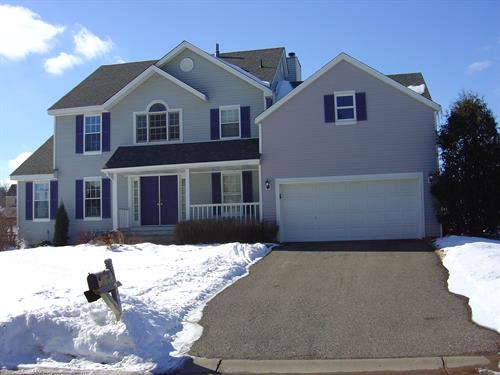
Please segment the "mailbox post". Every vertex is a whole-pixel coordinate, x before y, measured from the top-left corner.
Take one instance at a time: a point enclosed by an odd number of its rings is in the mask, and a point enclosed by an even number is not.
[[[118,321],[121,319],[122,309],[118,287],[122,285],[119,281],[116,281],[113,265],[111,259],[107,259],[104,261],[106,270],[95,273],[89,273],[87,280],[89,290],[84,293],[89,303],[96,301],[101,297],[110,309],[115,315]]]

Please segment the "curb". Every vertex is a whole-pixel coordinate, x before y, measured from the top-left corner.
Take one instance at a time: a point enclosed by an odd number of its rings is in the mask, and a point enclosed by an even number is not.
[[[338,373],[368,373],[400,371],[435,371],[452,369],[476,367],[480,366],[485,367],[491,364],[490,360],[483,356],[454,356],[452,357],[434,357],[400,358],[362,359],[312,360],[263,360],[211,359],[192,357],[192,361],[185,366],[178,374],[183,375],[222,374],[315,374]]]

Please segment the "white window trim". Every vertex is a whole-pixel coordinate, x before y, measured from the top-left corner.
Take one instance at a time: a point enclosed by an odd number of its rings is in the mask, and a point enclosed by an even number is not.
[[[355,92],[354,90],[350,90],[348,91],[340,91],[334,92],[334,97],[335,119],[335,124],[338,125],[350,125],[357,124],[356,107],[356,97]],[[346,106],[338,107],[337,104],[337,97],[339,96],[352,96],[353,98],[353,106]],[[339,119],[338,116],[338,111],[339,107],[341,109],[346,109],[353,108],[353,112],[354,118],[352,119]]]
[[[84,221],[101,221],[102,219],[102,177],[87,177],[83,179],[83,217]],[[100,183],[100,216],[98,217],[87,217],[86,214],[85,204],[86,198],[86,182],[91,182],[94,181],[99,181]]]
[[[140,226],[141,224],[141,205],[140,176],[129,176],[130,186],[130,197],[129,195],[130,203],[129,203],[131,214],[131,222],[136,226]],[[138,186],[138,197],[137,201],[138,205],[137,210],[138,215],[138,219],[136,221],[134,216],[135,212],[134,201],[134,183],[137,182]]]
[[[226,140],[237,139],[241,139],[241,105],[227,105],[223,106],[219,106],[219,137],[222,141],[222,139]],[[230,110],[233,109],[238,109],[239,132],[239,136],[227,137],[223,137],[222,134],[222,118],[221,114],[222,110]]]
[[[51,211],[50,213],[51,208],[50,206],[51,202],[50,197],[51,199],[51,187],[50,180],[36,180],[38,181],[33,181],[32,198],[32,221],[35,222],[49,222],[51,217]],[[35,185],[37,184],[48,184],[48,217],[46,218],[35,218],[36,213],[35,208]]]
[[[183,143],[183,112],[182,108],[169,108],[165,102],[161,100],[155,100],[150,102],[146,108],[146,111],[139,111],[133,112],[133,145],[158,144],[162,144]],[[163,140],[151,141],[150,137],[149,110],[151,106],[158,103],[164,105],[166,109],[166,112],[156,112],[159,113],[166,113],[167,140]],[[168,115],[172,112],[179,112],[179,139],[173,140],[169,140],[169,117]],[[145,142],[137,142],[137,116],[146,115],[146,134],[147,138]]]
[[[221,173],[221,204],[225,204],[224,201],[224,176],[239,175],[240,177],[240,194],[241,198],[239,204],[244,203],[243,202],[243,186],[242,171],[224,171],[222,172]],[[238,203],[226,203],[229,204],[238,204]]]
[[[90,114],[85,114],[83,120],[83,154],[86,155],[97,155],[102,154],[103,137],[102,134],[103,134],[102,129],[103,126],[102,121],[102,114],[100,113],[88,113]],[[99,117],[100,119],[100,150],[98,151],[86,151],[86,118],[89,117]],[[98,134],[96,133],[88,133],[91,134]]]

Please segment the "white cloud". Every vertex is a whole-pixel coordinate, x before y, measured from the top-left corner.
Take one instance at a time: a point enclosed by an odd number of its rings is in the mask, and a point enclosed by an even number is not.
[[[32,155],[32,152],[23,152],[17,156],[13,159],[9,160],[8,163],[9,171],[11,172],[18,168],[22,163]]]
[[[467,67],[467,72],[470,73],[474,73],[479,72],[488,68],[492,66],[493,65],[493,61],[491,60],[483,60],[485,61],[480,61],[472,63]]]
[[[115,56],[114,59],[115,59],[115,63],[118,64],[126,63],[126,62],[123,58],[119,56]]]
[[[58,56],[47,59],[44,64],[45,71],[52,74],[56,75],[60,75],[67,69],[71,68],[76,65],[80,64],[83,60],[79,57],[71,54],[64,53],[66,52],[61,52]]]
[[[79,31],[74,35],[75,52],[83,56],[88,59],[93,59],[97,57],[105,54],[109,52],[113,47],[113,42],[109,38],[106,40],[101,39],[97,36],[84,27],[81,27]]]
[[[16,60],[25,58],[29,53],[46,53],[51,47],[51,43],[55,36],[63,32],[65,28],[60,26],[56,26],[41,20],[39,15],[24,7],[7,5],[0,5],[0,56],[10,60]]]

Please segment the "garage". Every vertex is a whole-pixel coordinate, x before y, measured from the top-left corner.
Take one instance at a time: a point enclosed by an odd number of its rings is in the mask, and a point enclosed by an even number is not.
[[[355,240],[423,238],[423,214],[422,173],[407,174],[375,175],[335,177],[287,179],[277,180],[277,213],[280,232],[280,241],[285,242]]]

